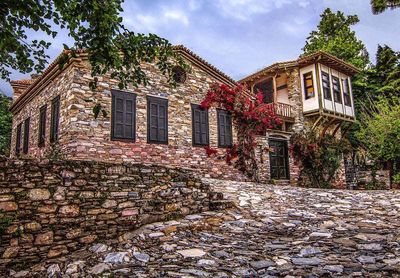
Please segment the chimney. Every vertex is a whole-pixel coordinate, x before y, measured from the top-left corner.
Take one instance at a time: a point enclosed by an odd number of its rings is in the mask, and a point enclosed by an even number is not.
[[[38,74],[32,74],[30,79],[18,80],[14,80],[10,81],[10,83],[13,89],[13,101],[15,102],[28,88],[36,79],[40,77],[40,75]]]

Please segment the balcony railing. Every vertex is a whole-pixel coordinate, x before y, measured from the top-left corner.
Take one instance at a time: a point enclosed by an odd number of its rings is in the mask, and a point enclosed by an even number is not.
[[[271,103],[269,104],[274,110],[277,115],[283,117],[288,118],[292,118],[294,117],[292,109],[292,106],[288,104],[278,102],[276,103]]]

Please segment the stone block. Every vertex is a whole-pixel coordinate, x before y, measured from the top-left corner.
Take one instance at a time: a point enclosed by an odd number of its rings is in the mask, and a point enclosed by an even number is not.
[[[48,189],[41,189],[37,188],[35,189],[31,189],[28,194],[28,197],[33,201],[44,200],[48,200],[50,197],[50,193]]]
[[[34,244],[37,245],[49,245],[53,243],[53,239],[54,233],[52,231],[48,231],[48,232],[43,233],[36,236]]]

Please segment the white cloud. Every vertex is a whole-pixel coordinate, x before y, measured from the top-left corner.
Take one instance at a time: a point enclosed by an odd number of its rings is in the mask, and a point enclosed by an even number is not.
[[[218,10],[221,11],[224,16],[236,18],[236,19],[245,21],[250,20],[252,16],[261,14],[265,14],[271,12],[272,10],[281,8],[285,5],[292,3],[292,0],[218,0],[214,2]]]
[[[163,14],[166,20],[174,20],[179,22],[187,26],[188,24],[189,26],[189,20],[186,14],[181,10],[170,10],[166,9]]]
[[[310,2],[308,1],[301,1],[297,4],[302,8],[305,8],[309,6],[310,4]]]

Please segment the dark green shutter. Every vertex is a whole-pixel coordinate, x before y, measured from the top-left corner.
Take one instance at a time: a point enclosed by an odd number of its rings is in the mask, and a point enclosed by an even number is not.
[[[21,148],[21,143],[22,127],[22,123],[21,123],[19,124],[18,124],[16,132],[16,137],[15,154],[18,156],[20,154]]]
[[[112,139],[121,139],[133,141],[135,140],[136,126],[136,95],[132,93],[114,90],[112,92]]]
[[[196,146],[204,146],[209,145],[209,126],[208,113],[208,109],[203,109],[198,105],[192,104],[192,129],[193,145]]]
[[[38,140],[38,145],[39,147],[43,147],[45,144],[45,135],[46,125],[46,121],[47,105],[43,105],[40,109],[39,117],[39,121]]]
[[[232,121],[230,113],[224,110],[219,109],[217,110],[218,124],[218,140],[219,147],[231,147],[232,145]]]
[[[59,124],[60,104],[60,97],[58,96],[52,100],[51,113],[51,122],[50,137],[50,141],[53,142],[57,141],[59,136]]]
[[[26,154],[28,153],[29,147],[29,141],[30,123],[30,118],[28,117],[24,122],[24,129],[23,146],[23,153]]]
[[[148,104],[147,108],[148,108],[147,116],[148,115],[147,125],[148,129],[148,142],[153,143],[168,143],[168,100],[160,98],[152,97],[147,97]]]

